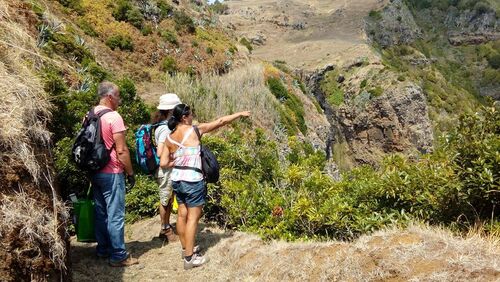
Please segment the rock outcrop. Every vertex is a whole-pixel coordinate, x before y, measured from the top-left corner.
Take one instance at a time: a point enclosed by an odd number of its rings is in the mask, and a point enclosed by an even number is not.
[[[380,46],[385,47],[402,44],[408,44],[419,38],[422,32],[421,30],[415,21],[411,12],[402,0],[394,0],[380,11],[372,11],[366,21],[365,29],[371,41],[377,42]]]
[[[453,45],[477,44],[500,39],[500,20],[497,16],[495,11],[490,9],[482,10],[479,9],[462,11],[462,13],[454,7],[450,7],[444,23],[448,29],[448,36],[449,42]]]
[[[353,158],[359,163],[367,163],[374,164],[386,153],[404,152],[409,153],[416,150],[423,153],[429,152],[432,148],[433,138],[431,122],[428,116],[426,98],[419,86],[408,84],[388,91],[383,95],[373,99],[368,96],[365,104],[361,103],[356,104],[352,103],[341,106],[338,110],[338,121],[345,139],[353,153]]]

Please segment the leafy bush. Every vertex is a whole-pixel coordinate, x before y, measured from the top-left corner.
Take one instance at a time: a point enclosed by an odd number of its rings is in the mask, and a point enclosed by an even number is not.
[[[227,4],[219,2],[218,0],[214,1],[209,7],[211,10],[218,14],[226,14],[229,8]]]
[[[496,54],[489,57],[488,58],[488,62],[491,67],[498,70],[499,68],[500,70],[500,54]]]
[[[164,58],[161,64],[161,70],[167,72],[171,75],[175,74],[176,73],[178,69],[177,64],[175,58],[168,56]]]
[[[369,13],[369,17],[375,20],[377,20],[377,21],[382,19],[382,15],[380,11],[375,10],[371,10]]]
[[[178,46],[177,36],[173,32],[166,30],[160,32],[161,37],[167,41],[168,42],[174,45]]]
[[[132,8],[126,12],[126,21],[128,22],[138,29],[141,29],[144,21],[144,17],[140,11],[136,8]]]
[[[93,37],[97,37],[99,35],[97,32],[90,23],[83,19],[79,19],[77,22],[77,25],[81,28],[84,33],[88,35]]]
[[[158,0],[157,3],[157,7],[159,8],[160,12],[161,19],[164,19],[172,15],[173,9],[174,8],[170,5],[164,0]]]
[[[250,53],[252,52],[253,48],[250,42],[244,37],[243,36],[240,40],[240,43],[246,47]]]
[[[196,28],[192,19],[183,11],[175,11],[174,14],[175,30],[179,32],[195,33],[196,29]]]
[[[129,0],[118,0],[116,5],[112,12],[113,17],[118,21],[127,21],[127,12],[131,10],[132,10],[133,7]]]
[[[132,40],[129,36],[117,35],[113,35],[107,39],[105,43],[110,49],[114,50],[117,48],[121,49],[119,50],[124,50],[133,51],[134,48]]]
[[[215,150],[222,167],[220,186],[210,186],[207,216],[220,221],[227,226],[256,232],[265,237],[292,240],[299,238],[331,238],[350,239],[364,233],[373,231],[388,225],[404,225],[413,220],[421,220],[435,224],[441,224],[471,226],[476,220],[491,221],[491,230],[498,224],[498,216],[495,209],[498,205],[500,176],[500,115],[496,109],[488,107],[482,109],[479,114],[463,116],[456,131],[448,137],[443,147],[428,155],[412,160],[396,155],[385,158],[379,169],[363,166],[344,173],[341,181],[336,182],[322,172],[325,164],[325,155],[313,149],[311,145],[300,142],[294,137],[290,138],[284,159],[276,149],[277,144],[266,139],[260,130],[250,135],[244,135],[237,130],[227,132],[223,137],[209,137],[206,143]]]
[[[145,36],[149,35],[153,33],[153,29],[151,25],[147,24],[145,25],[141,28],[141,33],[144,37]]]
[[[78,14],[83,15],[85,11],[82,6],[81,4],[81,0],[58,0],[59,3],[65,7],[72,9],[78,13]]]
[[[133,222],[142,218],[151,217],[157,214],[159,205],[159,196],[158,187],[157,183],[153,181],[150,177],[143,175],[136,175],[136,185],[126,193],[125,200],[127,209],[126,218],[125,218],[127,222]]]
[[[382,95],[384,91],[383,87],[377,86],[376,87],[369,90],[367,91],[374,97],[378,97]]]
[[[279,78],[269,77],[266,82],[271,92],[286,108],[285,110],[280,112],[280,114],[282,121],[289,131],[290,135],[294,134],[295,130],[290,130],[290,118],[294,121],[292,124],[296,125],[303,134],[305,134],[307,130],[307,126],[305,123],[304,115],[305,115],[303,106],[299,99],[293,94],[289,93]]]

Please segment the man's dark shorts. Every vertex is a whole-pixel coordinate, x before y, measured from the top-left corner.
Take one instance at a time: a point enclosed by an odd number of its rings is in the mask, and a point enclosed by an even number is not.
[[[172,186],[175,193],[178,204],[186,204],[187,207],[195,207],[204,205],[206,200],[206,188],[205,181],[203,180],[198,182],[176,181],[172,181]]]

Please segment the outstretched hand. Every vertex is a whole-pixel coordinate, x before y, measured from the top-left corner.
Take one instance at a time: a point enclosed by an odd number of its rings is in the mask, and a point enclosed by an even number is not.
[[[240,112],[240,116],[244,117],[248,117],[251,116],[251,112],[249,111],[242,111],[244,112]]]

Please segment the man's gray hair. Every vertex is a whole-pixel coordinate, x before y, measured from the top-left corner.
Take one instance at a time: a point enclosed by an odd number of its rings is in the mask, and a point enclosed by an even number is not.
[[[107,81],[102,81],[98,86],[98,91],[97,91],[99,98],[103,98],[111,94],[113,94],[113,91],[118,89],[118,86],[115,84],[111,82]]]

